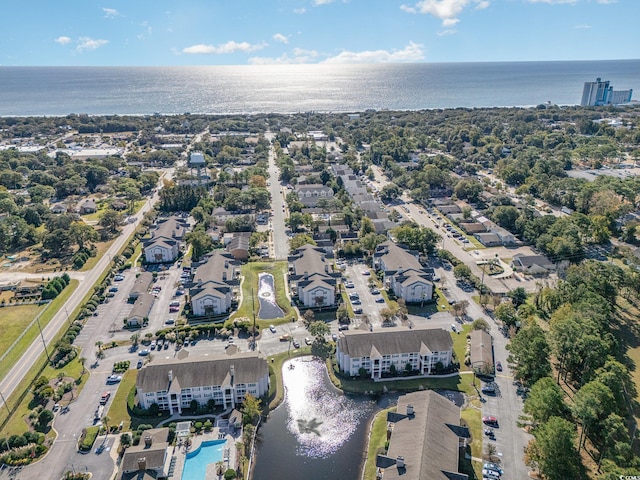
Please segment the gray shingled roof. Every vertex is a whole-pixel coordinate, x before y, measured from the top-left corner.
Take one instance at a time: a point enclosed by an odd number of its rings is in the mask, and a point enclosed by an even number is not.
[[[146,293],[141,293],[138,297],[135,303],[133,308],[130,313],[128,318],[141,318],[148,317],[153,305],[155,298],[152,294]]]
[[[481,370],[488,369],[493,370],[494,362],[492,344],[492,336],[487,332],[483,330],[473,330],[471,333],[470,358],[472,367]]]
[[[159,358],[144,366],[138,373],[137,382],[138,391],[147,392],[155,392],[169,389],[170,385],[168,372],[172,371],[173,383],[178,382],[181,388],[189,388],[201,386],[208,386],[223,385],[230,374],[231,366],[234,366],[234,384],[254,383],[268,374],[268,365],[265,358],[253,352],[237,353],[231,357],[226,355],[218,356],[213,355],[205,356],[191,356],[183,360],[172,358]]]
[[[139,445],[129,447],[124,454],[121,464],[120,470],[123,472],[138,470],[138,459],[145,458],[147,469],[154,469],[162,467],[168,445],[167,441],[168,437],[169,429],[167,427],[146,430],[141,437]],[[150,448],[145,445],[145,437],[150,437],[152,442]]]
[[[385,241],[376,248],[375,256],[381,258],[384,263],[386,271],[396,271],[400,269],[405,269],[412,268],[422,270],[422,266],[416,257],[409,252],[392,241]]]
[[[234,273],[234,267],[236,264],[234,257],[229,253],[219,250],[215,250],[208,258],[205,263],[198,266],[194,274],[193,283],[196,285],[204,283],[212,280],[221,283],[227,283],[235,280]],[[223,273],[226,273],[226,280],[223,279]]]
[[[441,352],[451,350],[453,346],[453,341],[449,332],[438,328],[419,328],[407,329],[403,327],[393,327],[372,332],[355,330],[345,331],[338,341],[338,349],[353,358],[358,357],[370,356],[374,349],[382,355],[400,353],[425,352],[427,348],[431,352]]]
[[[296,258],[292,261],[296,275],[301,275],[306,272],[310,274],[315,273],[325,273],[325,265],[329,265],[325,261],[325,252],[311,245],[304,245],[298,249],[295,253],[300,256]]]
[[[153,280],[153,276],[152,272],[142,272],[136,279],[134,283],[129,295],[138,296],[143,293],[147,293]]]
[[[386,458],[395,459],[399,456],[404,457],[405,468],[400,469],[394,465],[387,467],[384,472],[383,480],[450,480],[452,474],[461,476],[455,478],[467,478],[467,475],[458,474],[459,439],[452,428],[460,425],[460,410],[454,403],[434,391],[419,391],[400,396],[397,405],[397,415],[406,414],[408,405],[412,405],[414,414],[403,418],[394,423]]]

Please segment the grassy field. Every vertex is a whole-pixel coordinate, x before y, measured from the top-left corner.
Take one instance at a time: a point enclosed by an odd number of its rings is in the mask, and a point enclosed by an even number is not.
[[[364,467],[363,480],[376,480],[376,458],[378,450],[384,447],[387,439],[387,412],[395,410],[395,406],[381,411],[377,413],[372,423],[369,438],[366,462]]]
[[[137,370],[129,370],[124,373],[123,378],[113,399],[107,414],[110,425],[118,425],[123,422],[123,431],[127,431],[131,428],[132,420],[131,416],[128,411],[128,397],[135,386],[138,372]]]
[[[462,328],[462,333],[458,334],[452,334],[453,342],[454,342],[453,349],[457,359],[460,363],[460,371],[470,371],[470,368],[464,364],[465,352],[466,347],[467,335],[471,330],[471,325],[465,325],[457,329]]]
[[[277,325],[288,322],[295,318],[295,310],[290,306],[290,302],[286,295],[285,279],[284,277],[287,267],[286,262],[253,262],[242,266],[242,301],[236,313],[232,315],[232,319],[243,317],[251,319],[255,316],[261,329],[271,324]],[[276,302],[285,313],[285,317],[279,319],[265,320],[258,319],[259,302],[252,300],[257,293],[258,289],[258,275],[262,272],[273,274],[276,294]]]
[[[482,415],[480,410],[472,407],[469,407],[461,411],[461,417],[470,429],[471,435],[471,440],[470,447],[472,456],[478,458],[482,458],[483,451],[482,450]],[[482,463],[474,461],[472,465],[477,478],[482,478]]]
[[[64,289],[60,295],[49,304],[41,305],[27,305],[7,306],[0,309],[0,345],[0,355],[4,355],[19,336],[35,318],[39,314],[41,314],[39,321],[43,329],[63,305],[80,283],[76,280],[71,280],[70,284]],[[34,324],[2,361],[0,365],[0,378],[3,378],[22,355],[27,348],[39,334],[38,324]]]

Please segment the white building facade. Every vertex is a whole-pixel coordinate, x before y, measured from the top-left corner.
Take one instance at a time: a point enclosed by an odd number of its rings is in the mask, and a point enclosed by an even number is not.
[[[194,399],[201,406],[207,405],[210,400],[226,409],[238,407],[243,401],[247,393],[259,399],[267,394],[269,389],[269,374],[268,365],[265,358],[252,352],[230,356],[216,357],[202,356],[184,360],[180,360],[172,358],[150,363],[140,370],[137,382],[137,394],[141,408],[149,409],[154,403],[169,414],[182,413],[183,409],[188,408]]]
[[[409,372],[413,375],[424,376],[434,374],[440,369],[449,367],[453,359],[453,341],[449,332],[442,329],[422,329],[387,328],[377,332],[358,331],[346,331],[337,343],[336,356],[340,371],[347,375],[357,376],[364,372],[372,379],[380,379],[386,374]]]

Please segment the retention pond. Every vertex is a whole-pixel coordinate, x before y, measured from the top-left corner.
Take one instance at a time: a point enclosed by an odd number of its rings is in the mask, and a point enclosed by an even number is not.
[[[299,357],[284,364],[283,371],[283,380],[286,393],[285,401],[266,420],[259,429],[256,461],[253,476],[253,480],[271,480],[279,478],[310,480],[324,480],[329,479],[356,480],[360,478],[360,471],[366,450],[368,425],[373,415],[379,408],[375,401],[366,396],[348,396],[333,387],[328,378],[324,363],[309,357]],[[386,407],[389,400],[385,399],[382,407]]]

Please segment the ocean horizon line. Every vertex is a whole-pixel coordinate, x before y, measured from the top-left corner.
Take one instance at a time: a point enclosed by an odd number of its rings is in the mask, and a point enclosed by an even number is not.
[[[302,67],[317,66],[382,66],[387,65],[391,66],[414,65],[467,65],[500,64],[555,63],[575,63],[640,61],[640,57],[636,58],[596,59],[546,60],[499,60],[477,61],[457,61],[445,62],[441,61],[435,62],[428,61],[420,62],[379,62],[369,63],[365,62],[349,63],[273,63],[220,64],[202,65],[197,64],[187,65],[4,65],[0,64],[0,68],[182,68],[239,67],[294,67],[298,66]]]

